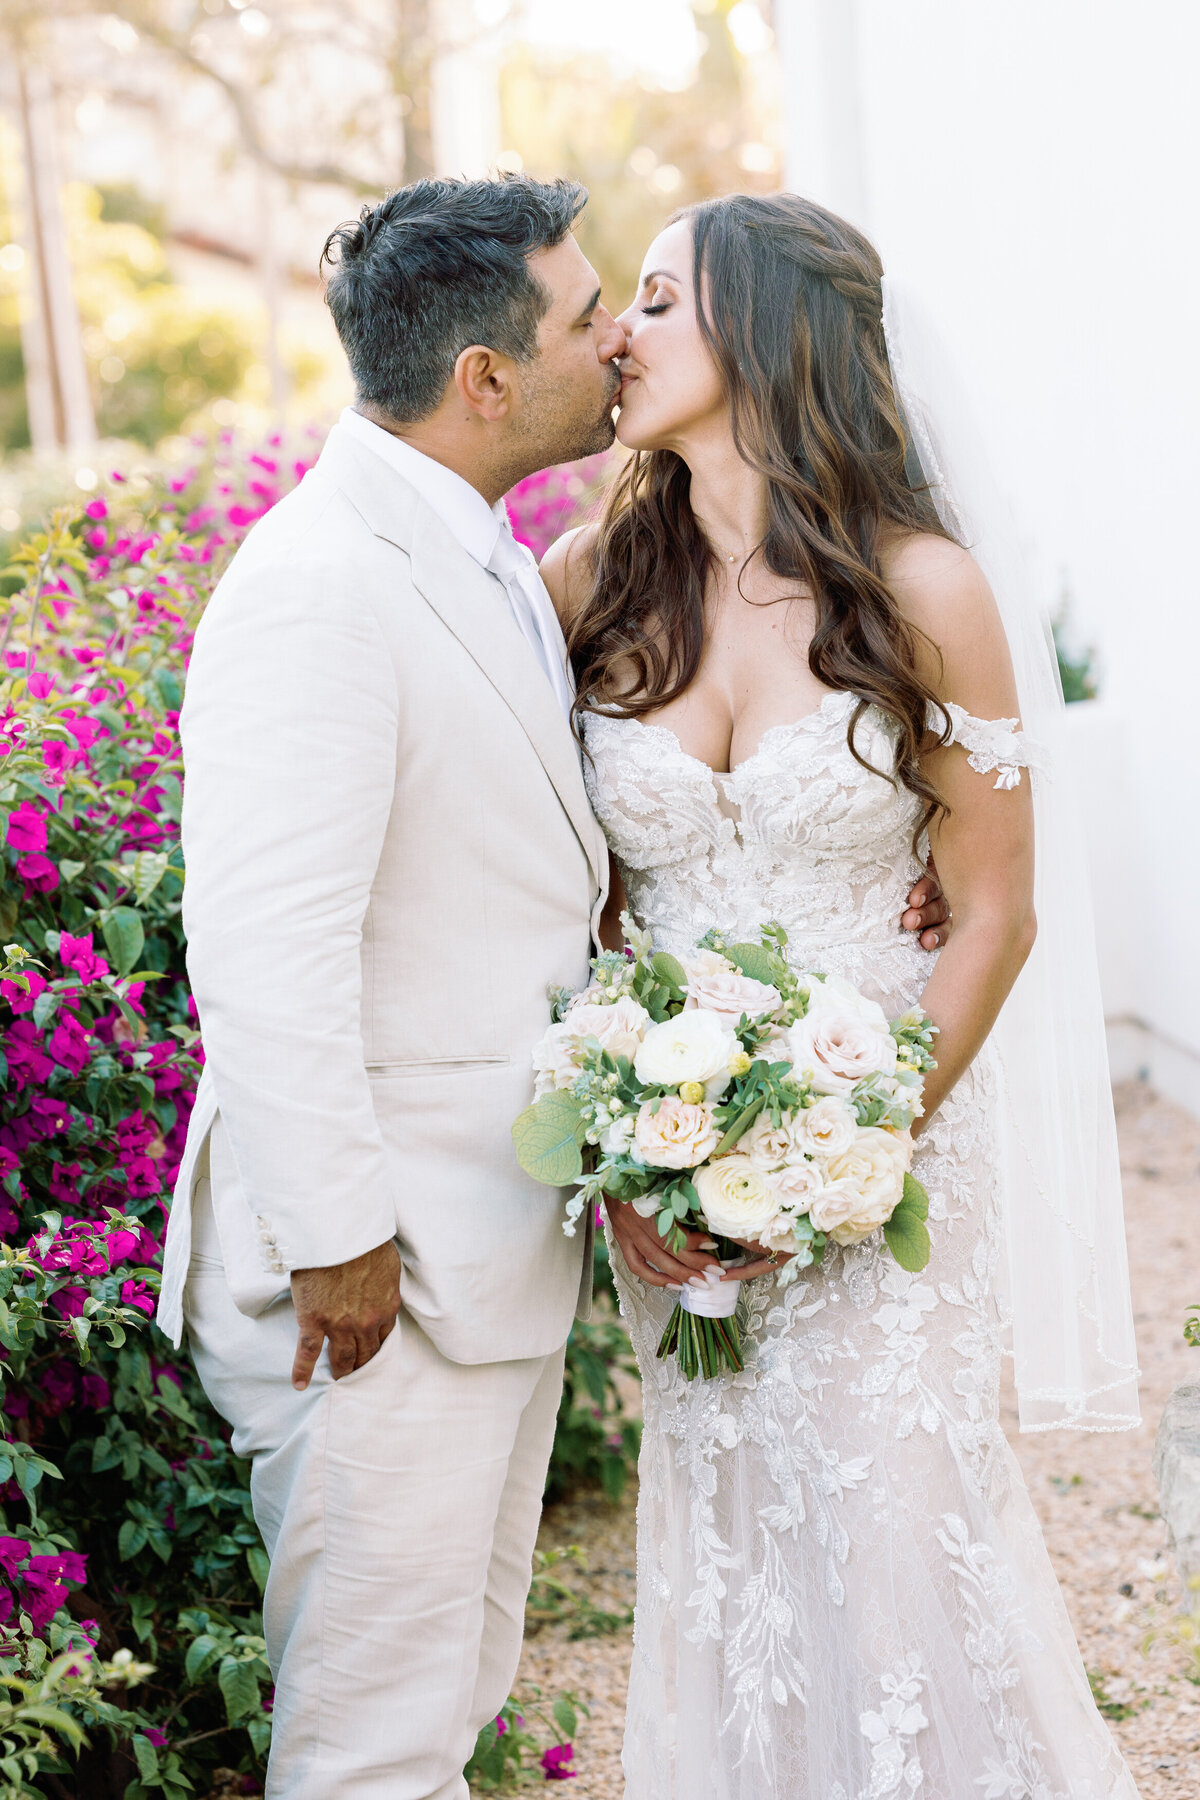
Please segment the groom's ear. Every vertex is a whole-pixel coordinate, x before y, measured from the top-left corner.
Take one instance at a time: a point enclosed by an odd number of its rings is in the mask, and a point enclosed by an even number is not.
[[[456,359],[453,380],[460,399],[467,409],[487,423],[498,423],[509,417],[514,409],[517,395],[516,369],[512,359],[484,346],[474,345],[462,350]]]

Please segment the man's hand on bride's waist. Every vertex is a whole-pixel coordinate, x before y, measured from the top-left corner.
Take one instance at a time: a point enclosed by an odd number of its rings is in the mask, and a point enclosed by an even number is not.
[[[928,873],[914,885],[907,897],[906,909],[902,915],[900,922],[902,929],[917,936],[917,940],[924,949],[932,951],[944,946],[948,940],[952,929],[952,914],[941,888],[932,856],[928,863]]]

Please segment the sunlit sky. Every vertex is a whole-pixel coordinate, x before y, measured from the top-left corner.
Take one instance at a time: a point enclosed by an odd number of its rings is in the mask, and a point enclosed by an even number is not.
[[[520,36],[552,48],[606,53],[615,63],[647,74],[668,85],[684,81],[694,68],[697,52],[694,17],[687,0],[640,0],[620,6],[601,6],[593,0],[520,0],[516,27]]]

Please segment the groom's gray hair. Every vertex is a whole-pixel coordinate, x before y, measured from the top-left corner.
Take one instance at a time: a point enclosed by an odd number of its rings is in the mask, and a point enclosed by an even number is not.
[[[587,200],[587,190],[573,180],[538,181],[523,174],[491,179],[422,179],[398,190],[329,234],[320,263],[331,267],[325,296],[351,367],[359,396],[402,423],[427,417],[440,403],[461,350],[479,343],[524,363],[536,357],[538,328],[552,297],[526,265],[531,253],[563,242]]]

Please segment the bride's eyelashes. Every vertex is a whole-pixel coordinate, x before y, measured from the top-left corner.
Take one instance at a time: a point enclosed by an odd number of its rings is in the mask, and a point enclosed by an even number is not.
[[[644,316],[654,316],[662,313],[666,311],[670,303],[666,302],[660,302],[653,305],[643,307],[641,310]]]

